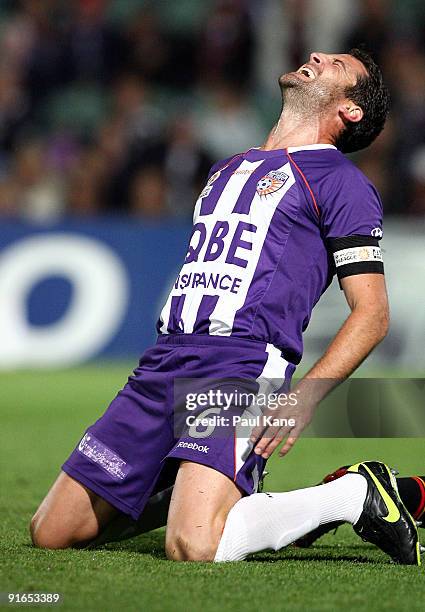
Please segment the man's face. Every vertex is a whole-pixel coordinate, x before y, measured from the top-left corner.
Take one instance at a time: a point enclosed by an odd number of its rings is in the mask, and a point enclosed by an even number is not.
[[[314,108],[318,110],[327,108],[330,104],[344,99],[346,89],[356,84],[359,77],[368,75],[366,69],[358,59],[348,54],[329,54],[313,52],[308,62],[302,65],[297,71],[284,74],[279,80],[285,102],[292,100],[297,104],[302,104],[306,110]]]

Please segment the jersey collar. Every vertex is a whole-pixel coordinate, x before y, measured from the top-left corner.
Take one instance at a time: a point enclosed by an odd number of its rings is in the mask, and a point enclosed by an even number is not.
[[[333,149],[337,150],[335,146],[330,144],[313,144],[309,145],[305,145],[297,147],[288,147],[287,150],[290,154],[291,153],[304,150],[312,150],[329,149]]]
[[[305,145],[297,147],[290,147],[286,149],[263,150],[258,147],[251,148],[243,154],[243,157],[249,161],[256,161],[273,158],[273,157],[284,156],[287,152],[290,153],[306,150],[305,151],[319,150],[322,149],[336,149],[335,145],[327,144],[314,144],[310,145]]]

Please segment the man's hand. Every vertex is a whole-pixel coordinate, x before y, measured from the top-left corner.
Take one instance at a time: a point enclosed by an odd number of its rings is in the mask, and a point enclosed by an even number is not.
[[[302,393],[299,388],[295,393],[297,400],[296,405],[282,405],[286,403],[286,395],[281,396],[285,398],[285,400],[280,407],[274,409],[268,408],[261,417],[259,426],[254,429],[250,437],[251,442],[255,444],[254,452],[267,460],[275,450],[283,441],[286,437],[286,440],[279,452],[279,456],[283,456],[290,450],[297,440],[302,432],[312,420],[317,404],[309,398],[307,393]]]
[[[287,438],[278,455],[284,456],[293,446],[304,429],[310,422],[318,405],[328,393],[350,375],[385,336],[388,330],[389,310],[384,276],[380,274],[362,274],[343,278],[341,284],[351,312],[322,357],[299,383],[295,390],[298,400],[295,406],[283,406],[277,410],[268,410],[266,416],[274,418],[289,419],[293,418],[295,424],[281,427],[276,425],[259,427],[253,430],[250,440],[255,444],[254,452],[264,458],[268,458],[285,438]]]

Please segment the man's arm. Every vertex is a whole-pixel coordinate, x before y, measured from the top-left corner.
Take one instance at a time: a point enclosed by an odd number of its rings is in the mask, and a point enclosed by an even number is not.
[[[351,312],[324,354],[304,378],[336,379],[338,383],[348,377],[383,339],[388,332],[389,320],[389,308],[384,275],[380,274],[362,274],[343,278],[341,284]]]
[[[298,404],[292,414],[283,415],[290,418],[292,415],[297,424],[292,428],[283,428],[269,427],[262,432],[262,436],[255,448],[256,453],[267,459],[288,434],[289,436],[278,454],[282,457],[292,448],[302,431],[309,423],[317,406],[329,392],[349,376],[387,334],[389,323],[389,309],[384,274],[358,274],[341,279],[341,285],[351,310],[350,314],[323,355],[298,384],[295,390],[298,394]],[[255,430],[251,440],[258,439],[261,431]]]

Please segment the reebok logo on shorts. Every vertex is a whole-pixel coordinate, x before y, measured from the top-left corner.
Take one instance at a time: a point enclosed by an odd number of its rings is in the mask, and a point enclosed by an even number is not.
[[[208,446],[204,445],[198,445],[197,443],[193,442],[182,442],[182,441],[177,444],[177,448],[185,448],[195,450],[199,452],[207,453],[210,449]]]
[[[122,459],[113,451],[106,446],[90,433],[86,433],[83,437],[78,446],[78,451],[100,467],[110,475],[114,480],[124,480],[132,468],[131,466]]]

